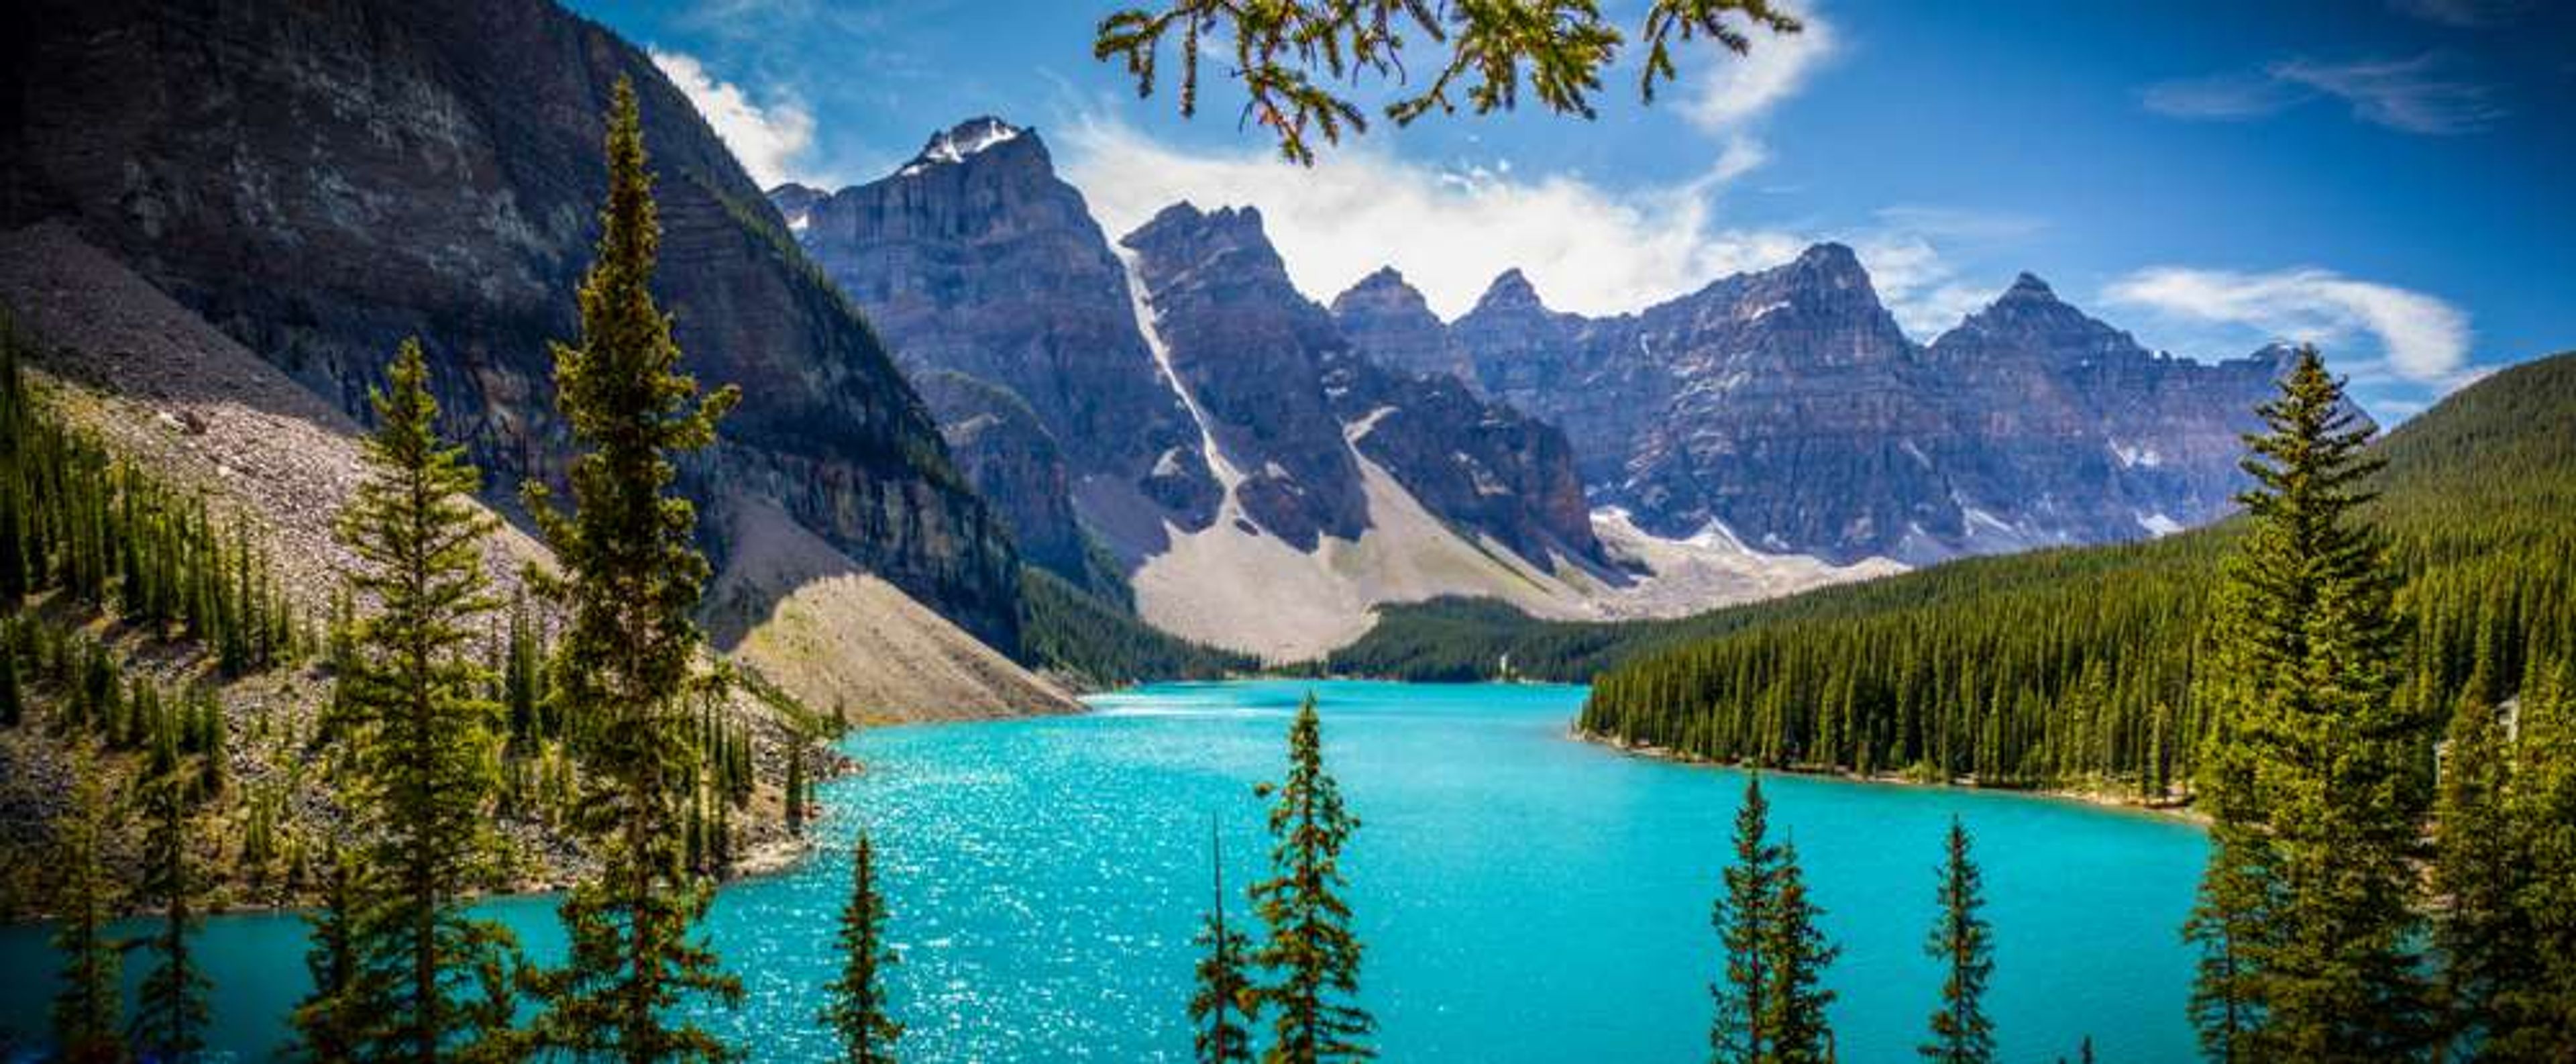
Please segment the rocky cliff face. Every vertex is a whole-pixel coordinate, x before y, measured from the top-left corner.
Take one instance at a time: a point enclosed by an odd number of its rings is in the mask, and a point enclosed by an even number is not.
[[[1046,487],[1026,480],[985,484],[1033,560],[1096,590],[1117,592],[1089,574],[1068,492],[1075,481],[1096,480],[1103,492],[1151,500],[1184,529],[1204,528],[1213,516],[1218,488],[1199,451],[1197,426],[1162,375],[1137,326],[1127,276],[1078,192],[1055,176],[1046,146],[1036,133],[982,117],[934,134],[916,157],[884,179],[830,193],[792,185],[772,190],[772,197],[818,265],[865,311],[908,375],[955,372],[997,389],[1035,420],[1022,428],[1050,435],[1064,465],[1048,500],[1021,498],[1016,492]],[[985,454],[987,445],[1018,449],[1026,433],[960,432],[942,411],[951,446],[969,469],[990,471],[1022,465],[1025,454]],[[989,415],[989,402],[968,413]]]
[[[422,336],[452,424],[500,488],[560,473],[566,438],[551,403],[549,340],[576,336],[573,288],[590,257],[603,178],[600,116],[613,80],[632,76],[638,87],[664,228],[658,292],[700,381],[741,385],[748,400],[724,427],[723,447],[688,471],[692,478],[767,495],[850,556],[989,640],[1014,644],[1015,557],[1005,532],[948,466],[934,425],[865,325],[790,241],[783,222],[680,93],[637,50],[600,27],[538,0],[470,0],[449,4],[36,2],[0,50],[9,62],[0,128],[0,224],[62,218],[257,353],[352,411],[401,337]]]
[[[1348,349],[1328,314],[1297,292],[1263,231],[1257,210],[1225,208],[1208,213],[1183,203],[1166,209],[1120,242],[1133,252],[1172,371],[1203,413],[1219,454],[1230,468],[1233,491],[1257,526],[1305,552],[1314,549],[1320,535],[1355,540],[1369,523],[1354,458],[1321,382],[1327,361]]]
[[[1382,469],[1435,516],[1471,534],[1489,536],[1545,568],[1559,556],[1600,560],[1570,449],[1559,431],[1508,407],[1483,401],[1449,373],[1423,375],[1377,362],[1346,337],[1341,321],[1369,313],[1350,297],[1341,301],[1348,314],[1329,313],[1296,291],[1252,208],[1201,211],[1185,203],[1167,209],[1128,238],[1173,368],[1211,420],[1218,449],[1239,477],[1236,494],[1257,524],[1306,551],[1319,533],[1351,540],[1368,527],[1369,515],[1355,458],[1364,457]],[[1422,307],[1419,294],[1388,273],[1373,287],[1385,305]]]
[[[1071,504],[1068,467],[1058,439],[1015,392],[955,371],[929,370],[910,375],[917,389],[936,417],[951,454],[974,487],[1011,527],[1022,558],[1078,580],[1090,563],[1086,545]]]
[[[1423,296],[1392,267],[1378,269],[1334,299],[1330,308],[1338,326],[1357,351],[1373,362],[1393,370],[1420,376],[1451,376],[1472,388],[1477,385],[1474,367],[1465,347],[1452,337],[1444,324],[1433,314]]]
[[[1447,347],[1450,373],[1466,372],[1464,353],[1400,277],[1376,289],[1386,313],[1347,299],[1349,314],[1329,314],[1294,289],[1255,212],[1174,207],[1126,239],[1135,279],[1093,221],[1079,193],[1056,176],[1039,134],[982,117],[934,134],[919,155],[885,179],[829,194],[790,184],[770,196],[817,261],[860,304],[939,415],[958,460],[1006,513],[1029,557],[1081,581],[1084,535],[1097,535],[1133,562],[1167,549],[1163,524],[1186,535],[1210,527],[1229,486],[1251,528],[1309,552],[1326,536],[1355,540],[1371,523],[1355,455],[1373,458],[1437,514],[1547,562],[1548,552],[1596,556],[1564,439],[1544,424],[1480,401],[1460,383],[1418,379],[1405,362],[1378,367],[1344,333],[1379,323],[1427,333]],[[1021,497],[1053,483],[1031,463],[1028,429],[1050,435],[1061,455],[1063,488],[1047,500]],[[950,411],[942,397],[968,394],[934,375],[953,373],[989,386],[984,402]],[[999,432],[998,396],[1014,397],[1036,424]],[[1222,478],[1206,459],[1208,441],[1226,466]],[[959,418],[981,419],[975,431],[961,432]]]
[[[1624,506],[1649,533],[1682,538],[1718,525],[1766,550],[1807,552],[1840,561],[1880,555],[1917,563],[1965,553],[2132,538],[2206,521],[2223,512],[2235,481],[2236,438],[2273,382],[2273,355],[2206,365],[2157,354],[2063,303],[2031,276],[1927,348],[1908,341],[1877,298],[1866,273],[1848,248],[1823,243],[1782,267],[1729,277],[1638,314],[1596,319],[1550,312],[1518,272],[1505,273],[1473,310],[1449,327],[1484,393],[1567,427],[1595,501]]]

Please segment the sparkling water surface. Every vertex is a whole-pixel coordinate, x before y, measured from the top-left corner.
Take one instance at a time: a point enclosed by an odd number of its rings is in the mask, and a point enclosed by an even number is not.
[[[1632,757],[1566,738],[1582,688],[1262,681],[1160,685],[1092,699],[1096,712],[1078,717],[875,729],[848,743],[869,771],[824,784],[820,854],[790,871],[723,889],[708,924],[718,950],[749,991],[744,1005],[702,1017],[762,1060],[821,1060],[832,1048],[818,1020],[849,863],[844,846],[861,824],[875,832],[901,963],[889,973],[907,1061],[1187,1061],[1191,935],[1210,898],[1210,820],[1223,838],[1229,912],[1250,923],[1240,888],[1261,873],[1268,847],[1253,783],[1280,774],[1287,722],[1305,691],[1320,696],[1328,764],[1363,823],[1344,860],[1365,953],[1361,992],[1386,1062],[1704,1061],[1719,946],[1709,921],[1743,775]],[[2036,797],[1770,776],[1774,829],[1793,838],[1840,955],[1828,975],[1841,1060],[1910,1060],[1938,994],[1939,966],[1923,953],[1944,829],[1954,813],[1974,832],[1998,944],[1990,1004],[2004,1061],[2070,1060],[2089,1034],[2102,1061],[2179,1061],[2193,1055],[2184,1009],[2192,959],[2177,937],[2206,848],[2202,833],[2181,821]],[[292,914],[210,919],[201,946],[217,985],[215,1043],[238,1060],[269,1058],[304,982],[304,924]],[[55,962],[37,925],[0,927],[0,1022],[27,1043],[41,1036]],[[489,903],[543,957],[561,953],[550,897]]]

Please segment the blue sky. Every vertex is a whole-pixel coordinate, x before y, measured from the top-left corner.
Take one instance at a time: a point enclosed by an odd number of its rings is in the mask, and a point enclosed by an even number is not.
[[[899,5],[788,0],[576,1],[573,6],[651,49],[763,181],[790,178],[832,187],[878,178],[910,157],[933,129],[984,112],[1037,128],[1114,237],[1173,199],[1259,205],[1299,285],[1324,300],[1381,263],[1397,264],[1446,316],[1463,312],[1496,272],[1522,266],[1551,305],[1595,314],[1638,309],[1734,270],[1773,265],[1820,238],[1852,243],[1910,334],[1927,341],[2028,271],[2150,346],[2204,359],[2240,355],[2273,338],[2316,338],[2376,415],[2400,419],[2485,369],[2576,345],[2576,4],[2539,0],[2368,0],[2307,4],[1789,1],[1812,25],[1796,38],[1757,37],[1749,59],[1698,48],[1651,107],[1635,100],[1632,68],[1612,72],[1591,123],[1530,110],[1498,118],[1434,117],[1400,130],[1382,122],[1308,171],[1279,163],[1260,133],[1237,128],[1238,93],[1212,80],[1196,120],[1180,120],[1170,91],[1139,101],[1121,69],[1090,60],[1090,28],[1114,0],[934,0]],[[1643,3],[1612,0],[1604,6],[1633,29]]]

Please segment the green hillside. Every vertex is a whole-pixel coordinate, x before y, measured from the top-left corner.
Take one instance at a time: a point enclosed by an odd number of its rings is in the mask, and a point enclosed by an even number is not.
[[[1151,627],[1132,613],[1044,569],[1022,566],[1021,623],[1024,659],[1029,665],[1069,677],[1083,687],[1115,687],[1148,680],[1203,680],[1256,669],[1260,663],[1253,657],[1192,642]]]
[[[1518,674],[1596,683],[1581,726],[1603,736],[1721,759],[1872,771],[1901,770],[2019,785],[2114,781],[2156,793],[2188,772],[2192,739],[2202,730],[2191,693],[2207,595],[2233,527],[2225,524],[2154,542],[1966,560],[1892,578],[1672,621],[1623,625],[1542,623],[1489,604],[1441,602],[1392,611],[1377,630],[1327,663],[1337,671],[1447,680],[1491,676],[1505,654]],[[2392,433],[2375,449],[2390,464],[2375,480],[2384,497],[2368,511],[2408,580],[2399,602],[2413,622],[2413,673],[2403,696],[2441,707],[2472,682],[2493,698],[2510,697],[2531,667],[2576,656],[2576,355],[2562,355],[2511,368],[2465,389]]]

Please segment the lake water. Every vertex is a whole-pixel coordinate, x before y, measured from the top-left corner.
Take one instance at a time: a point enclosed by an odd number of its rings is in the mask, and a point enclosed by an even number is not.
[[[823,852],[794,871],[724,889],[710,921],[714,941],[750,999],[705,1019],[765,1060],[823,1059],[829,1039],[816,1022],[849,861],[842,845],[862,823],[876,833],[901,963],[890,975],[909,1061],[1187,1061],[1191,932],[1209,900],[1209,818],[1221,825],[1233,912],[1267,856],[1255,781],[1278,777],[1287,722],[1304,691],[1320,695],[1328,764],[1364,825],[1345,856],[1365,956],[1362,1001],[1378,1018],[1385,1061],[1703,1061],[1719,947],[1708,920],[1744,779],[1738,772],[1641,760],[1565,738],[1581,688],[1269,682],[1158,686],[1097,699],[1086,717],[877,729],[850,742],[871,770],[824,786]],[[2177,937],[2206,848],[2200,831],[2170,819],[2021,796],[1772,776],[1773,828],[1792,835],[1841,957],[1828,974],[1842,1060],[1910,1060],[1938,991],[1938,965],[1923,954],[1943,831],[1954,813],[1974,832],[1998,943],[1990,1003],[2004,1060],[2052,1061],[2090,1034],[2103,1061],[2174,1061],[2193,1055],[2183,1010],[2192,961]],[[203,945],[216,983],[217,1043],[242,1059],[265,1058],[304,984],[300,919],[265,915],[210,920]],[[0,927],[0,1025],[41,1033],[53,960],[38,926]],[[549,898],[493,903],[545,955],[560,951]]]

